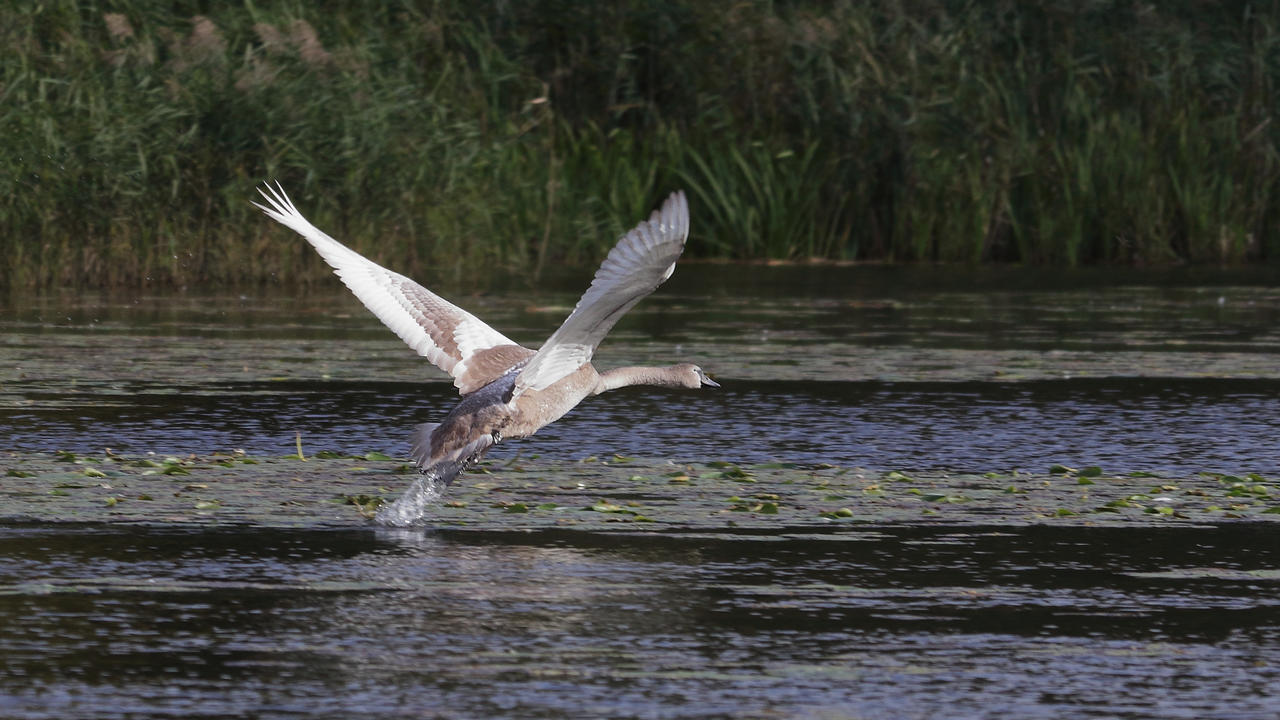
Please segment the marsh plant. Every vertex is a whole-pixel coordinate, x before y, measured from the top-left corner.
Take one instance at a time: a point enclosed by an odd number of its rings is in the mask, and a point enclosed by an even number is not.
[[[830,259],[1064,264],[1238,262],[1279,256],[1277,82],[1280,77],[1280,12],[1273,3],[796,2],[693,3],[664,0],[392,3],[265,6],[136,0],[125,3],[16,2],[0,9],[0,36],[7,53],[0,70],[0,283],[9,286],[307,282],[326,274],[320,263],[257,216],[247,201],[264,179],[280,179],[314,209],[315,221],[371,257],[415,276],[458,277],[474,267],[545,267],[550,263],[594,263],[636,216],[676,187],[688,187],[696,223],[690,254],[739,259]]]

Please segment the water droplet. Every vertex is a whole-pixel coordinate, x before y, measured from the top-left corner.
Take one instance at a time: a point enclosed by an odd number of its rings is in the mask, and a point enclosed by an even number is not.
[[[379,524],[387,526],[402,527],[416,524],[425,517],[427,508],[441,497],[447,487],[447,483],[441,481],[435,475],[423,474],[394,502],[385,506],[376,514],[375,521]]]

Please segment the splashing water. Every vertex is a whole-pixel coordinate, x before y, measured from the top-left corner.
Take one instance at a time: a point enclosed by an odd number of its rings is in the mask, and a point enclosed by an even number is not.
[[[402,527],[415,524],[424,518],[428,507],[441,497],[448,485],[446,481],[441,480],[436,474],[421,474],[416,481],[394,502],[381,508],[374,519],[376,523],[387,526]]]

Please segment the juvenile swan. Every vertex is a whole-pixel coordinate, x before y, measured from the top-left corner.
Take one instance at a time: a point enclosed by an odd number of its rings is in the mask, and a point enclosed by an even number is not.
[[[271,218],[300,234],[316,249],[358,299],[409,346],[452,377],[463,398],[440,423],[420,425],[412,436],[412,457],[423,476],[400,500],[380,511],[378,520],[391,524],[411,523],[456,475],[502,439],[526,437],[565,414],[587,396],[622,387],[642,384],[684,388],[719,387],[697,365],[685,363],[664,367],[624,367],[598,373],[590,362],[596,348],[621,316],[670,277],[689,233],[688,205],[683,191],[672,194],[650,218],[622,237],[598,269],[591,284],[567,319],[536,352],[512,341],[482,321],[406,277],[375,264],[322,232],[305,219],[278,185],[259,190],[269,207],[254,203]]]

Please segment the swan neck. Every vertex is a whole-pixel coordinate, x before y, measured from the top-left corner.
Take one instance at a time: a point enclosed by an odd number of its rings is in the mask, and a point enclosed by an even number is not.
[[[673,387],[679,387],[683,385],[674,367],[657,367],[631,366],[608,370],[600,374],[600,380],[596,394],[614,389],[636,385],[649,385]]]

